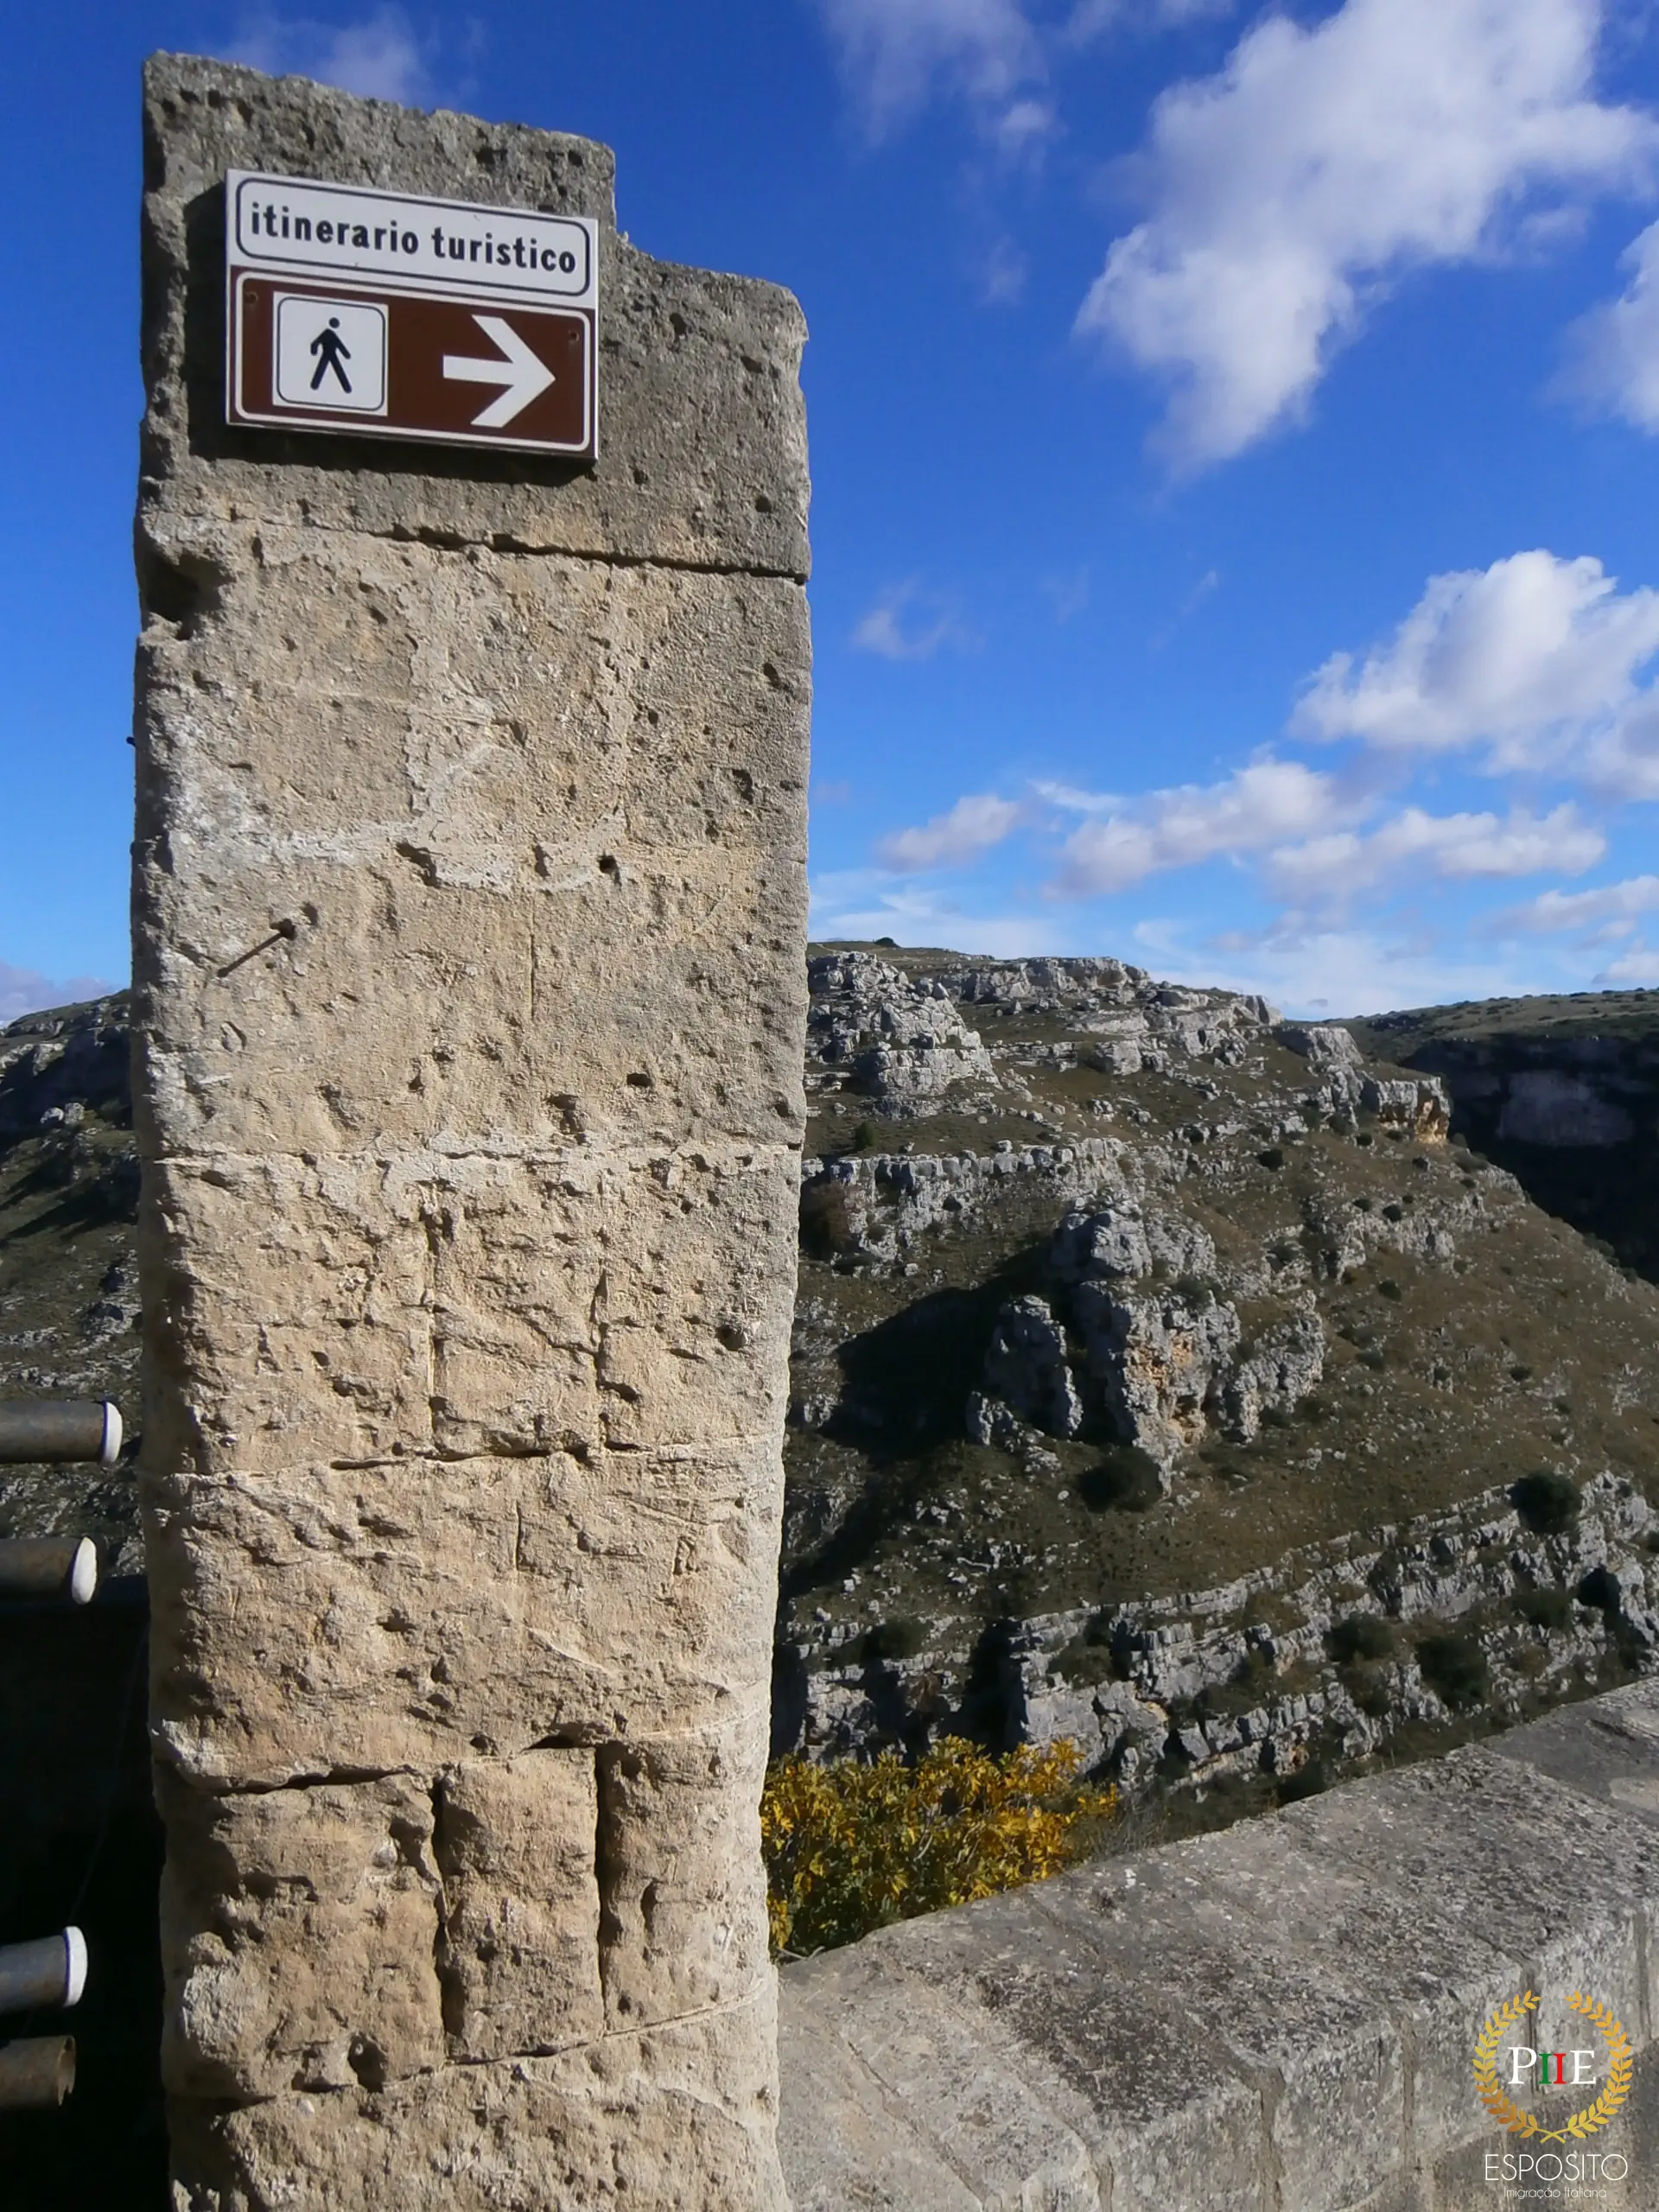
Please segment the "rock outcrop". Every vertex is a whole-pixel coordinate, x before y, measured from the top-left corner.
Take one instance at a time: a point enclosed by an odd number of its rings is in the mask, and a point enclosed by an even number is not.
[[[992,1065],[977,1034],[963,1021],[944,984],[931,977],[916,984],[899,969],[867,953],[847,952],[818,957],[810,963],[810,1051],[818,1062],[816,1089],[852,1090],[896,1110],[912,1110],[990,1077]]]
[[[1452,1740],[1475,1708],[1515,1715],[1648,1666],[1653,1614],[1647,1396],[1659,1402],[1659,1300],[1531,1205],[1519,1181],[1453,1136],[1443,1074],[1380,1062],[1347,1025],[1284,1023],[1262,1001],[1162,985],[1117,962],[977,962],[893,950],[855,972],[893,1005],[895,1029],[944,991],[989,1059],[989,1077],[888,1105],[808,1058],[815,1102],[807,1165],[774,1739],[823,1756],[964,1728],[998,1741],[1071,1735],[1127,1789],[1273,1791],[1382,1756],[1384,1746]],[[1533,1529],[1510,1492],[1530,1469],[1561,1486],[1562,1531]],[[814,975],[839,979],[849,954],[835,952]]]

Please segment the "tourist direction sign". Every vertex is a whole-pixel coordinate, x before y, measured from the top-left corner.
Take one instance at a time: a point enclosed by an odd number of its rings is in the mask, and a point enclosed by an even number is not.
[[[233,423],[594,457],[596,453],[597,226],[589,219],[390,194],[369,188],[234,171],[226,179],[226,416]]]

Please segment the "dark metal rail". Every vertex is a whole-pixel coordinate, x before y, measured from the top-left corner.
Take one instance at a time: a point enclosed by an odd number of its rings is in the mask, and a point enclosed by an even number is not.
[[[75,2044],[70,2037],[20,2039],[0,2047],[0,2110],[51,2108],[61,2105],[73,2088],[75,2076]]]
[[[85,1988],[87,1962],[86,1945],[79,1929],[71,1926],[53,1936],[22,1943],[0,1947],[0,2014],[30,2011],[39,2008],[70,2008],[77,2004]]]
[[[113,1467],[123,1446],[122,1415],[111,1401],[0,1401],[0,1464],[94,1462]],[[83,1993],[87,1969],[86,1947],[79,1929],[70,1927],[52,1936],[0,1948],[0,2015],[75,2005]],[[93,1597],[99,1577],[98,1547],[86,1536],[0,1540],[0,1598],[59,1598],[82,1605]],[[0,2111],[56,2108],[70,2094],[75,2080],[76,2050],[72,2037],[21,2038],[0,2046]]]
[[[90,1601],[99,1584],[98,1548],[91,1538],[68,1536],[0,1540],[0,1598],[61,1599],[79,1605]]]
[[[0,1464],[44,1462],[95,1462],[105,1467],[114,1465],[121,1449],[124,1428],[118,1408],[110,1401],[0,1401]]]

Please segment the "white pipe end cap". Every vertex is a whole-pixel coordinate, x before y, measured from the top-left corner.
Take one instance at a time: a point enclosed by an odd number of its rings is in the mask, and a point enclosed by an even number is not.
[[[77,1927],[70,1926],[64,1930],[66,1957],[65,1993],[62,2001],[65,2007],[72,2007],[78,2004],[85,1990],[88,1964],[87,1948],[83,1934]]]
[[[119,1457],[124,1440],[124,1423],[118,1408],[112,1402],[105,1401],[103,1404],[103,1430],[98,1464],[105,1468],[112,1467]]]
[[[73,1556],[68,1582],[68,1593],[73,1604],[82,1605],[88,1603],[95,1593],[99,1578],[99,1564],[97,1547],[92,1539],[84,1537],[78,1542]]]

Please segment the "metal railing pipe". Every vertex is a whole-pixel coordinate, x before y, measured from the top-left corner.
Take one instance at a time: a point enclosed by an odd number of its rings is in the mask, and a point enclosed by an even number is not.
[[[114,1465],[122,1447],[124,1427],[119,1409],[111,1401],[0,1401],[0,1465],[39,1462],[94,1462],[106,1467]]]
[[[98,1586],[99,1564],[97,1547],[90,1537],[64,1537],[0,1539],[0,1598],[32,1598],[60,1599],[79,1605],[89,1603]]]
[[[87,1965],[86,1946],[80,1929],[71,1925],[54,1936],[0,1948],[0,2015],[44,2008],[69,2008],[79,2003],[86,1985]]]
[[[0,2110],[40,2109],[59,2107],[72,2091],[75,2076],[75,2043],[71,2037],[19,2039],[0,2047]]]

